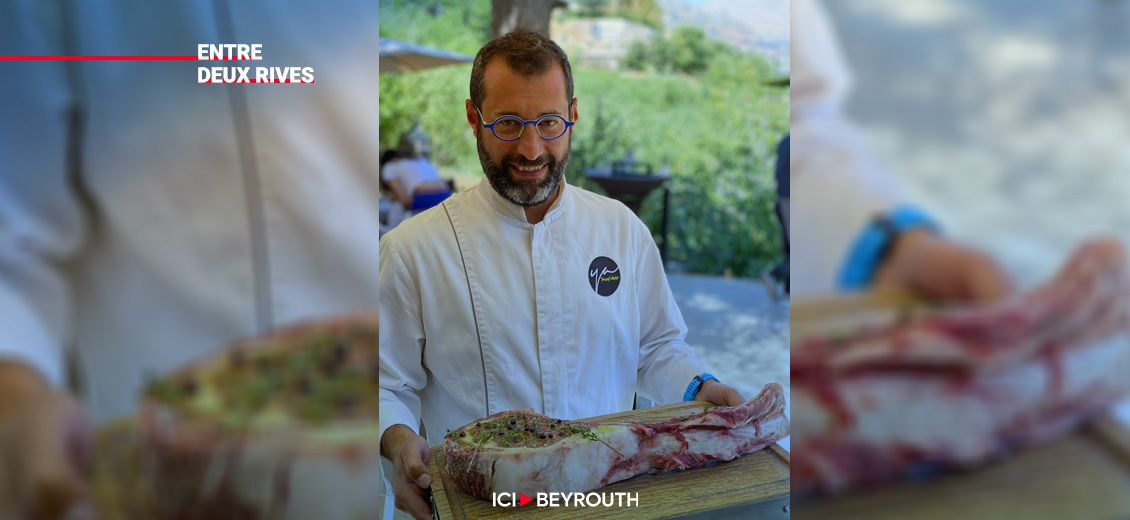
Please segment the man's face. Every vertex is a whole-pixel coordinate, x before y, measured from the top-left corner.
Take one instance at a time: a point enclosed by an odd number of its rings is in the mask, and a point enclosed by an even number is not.
[[[572,130],[553,141],[543,140],[532,125],[525,128],[517,141],[498,140],[489,130],[483,127],[472,103],[467,100],[468,120],[475,130],[478,152],[484,172],[493,188],[505,198],[516,204],[526,207],[536,206],[549,200],[556,192],[563,178],[569,157]],[[535,76],[522,76],[511,70],[502,58],[497,58],[488,63],[484,71],[485,96],[481,108],[483,120],[489,124],[502,115],[515,115],[527,120],[533,120],[545,114],[559,114],[574,122],[577,118],[576,101],[567,102],[565,77],[560,65],[555,63],[543,74]]]

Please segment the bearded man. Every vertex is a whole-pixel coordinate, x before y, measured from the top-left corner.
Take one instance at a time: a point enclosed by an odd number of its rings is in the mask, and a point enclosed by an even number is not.
[[[655,243],[647,227],[621,203],[567,184],[565,176],[578,109],[568,57],[553,41],[535,33],[518,30],[486,43],[474,60],[466,113],[485,175],[483,182],[402,223],[380,241],[380,424],[382,452],[393,464],[392,480],[397,506],[419,518],[431,518],[424,496],[432,480],[425,467],[430,445],[440,444],[446,431],[504,410],[530,408],[555,418],[573,419],[630,410],[637,393],[660,403],[697,399],[725,405],[741,404],[739,393],[710,376],[685,341],[686,326],[670,290]],[[422,421],[427,439],[419,435]]]

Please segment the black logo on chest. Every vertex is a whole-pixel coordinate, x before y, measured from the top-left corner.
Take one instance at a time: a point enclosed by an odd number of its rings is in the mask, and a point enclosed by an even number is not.
[[[617,289],[621,280],[621,275],[619,267],[612,259],[604,256],[598,256],[592,260],[588,269],[588,278],[590,286],[598,295],[607,297],[614,293]]]

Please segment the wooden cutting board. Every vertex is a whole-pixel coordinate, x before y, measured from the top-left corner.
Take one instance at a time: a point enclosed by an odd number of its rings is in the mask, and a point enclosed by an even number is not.
[[[1052,519],[1074,518],[1089,519],[1130,518],[1130,431],[1113,417],[1103,417],[1058,440],[1021,450],[1004,460],[972,470],[836,497],[816,499],[799,497],[794,499],[793,512],[797,519],[902,519],[945,520],[961,518]],[[793,339],[817,331],[827,332],[862,323],[878,323],[904,319],[929,308],[905,294],[883,293],[838,296],[794,301],[791,310]]]
[[[1130,432],[1112,418],[1103,418],[1070,435],[1049,443],[1022,450],[1003,461],[974,470],[916,482],[909,482],[883,489],[820,500],[798,500],[792,505],[795,519],[861,519],[873,520],[894,519],[939,520],[986,518],[1021,519],[1107,519],[1130,518]]]
[[[457,490],[442,469],[445,465],[444,448],[440,445],[432,448],[428,467],[433,476],[432,491],[437,517],[442,520],[502,519],[509,518],[583,519],[588,520],[622,518],[665,518],[712,511],[724,511],[733,518],[788,518],[790,463],[789,453],[776,445],[733,461],[699,469],[640,476],[601,488],[600,492],[638,492],[638,507],[627,508],[609,507],[536,507],[533,503],[520,508],[493,507],[490,501],[479,500]],[[701,402],[689,402],[603,416],[585,420],[594,422],[659,421],[702,411],[712,406]]]

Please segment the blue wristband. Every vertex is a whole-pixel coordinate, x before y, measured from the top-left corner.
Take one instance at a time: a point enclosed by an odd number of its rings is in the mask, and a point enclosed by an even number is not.
[[[903,206],[876,218],[863,230],[854,243],[840,273],[839,284],[842,289],[853,290],[861,289],[870,285],[878,268],[889,249],[900,234],[915,228],[923,228],[936,231],[937,227],[932,219],[923,212],[913,207]]]
[[[709,380],[713,380],[717,381],[717,378],[713,375],[708,373],[704,373],[700,375],[696,375],[688,386],[684,394],[683,399],[685,401],[692,401],[694,399],[704,383]]]

